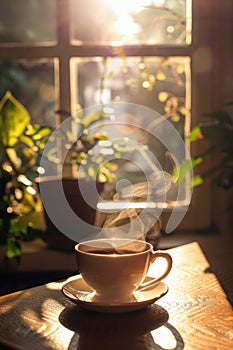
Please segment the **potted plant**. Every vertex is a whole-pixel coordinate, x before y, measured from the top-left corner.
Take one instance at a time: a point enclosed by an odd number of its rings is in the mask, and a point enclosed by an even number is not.
[[[208,113],[203,113],[202,117],[208,120],[198,124],[189,132],[189,139],[191,143],[195,142],[202,143],[207,141],[207,145],[206,149],[195,155],[188,161],[181,163],[179,167],[175,169],[175,174],[178,182],[183,180],[191,168],[195,168],[196,172],[193,178],[191,185],[196,186],[201,185],[206,179],[211,178],[215,183],[218,186],[225,189],[230,189],[233,185],[233,142],[232,144],[233,136],[233,119],[230,113],[226,108],[232,106],[233,102],[230,102],[224,105],[224,108]],[[204,163],[208,158],[212,161],[209,162],[209,167],[202,171],[198,171],[198,166]]]
[[[8,90],[0,102],[0,201],[0,232],[1,242],[6,245],[6,258],[19,258],[21,254],[21,246],[20,242],[23,240],[28,240],[42,233],[41,228],[36,226],[31,223],[31,215],[34,213],[40,213],[42,206],[37,185],[34,180],[38,177],[39,162],[40,156],[52,128],[35,125],[30,124],[30,115],[21,103],[15,99]],[[27,218],[26,223],[23,223],[23,219]]]
[[[193,127],[189,135],[189,139],[193,145],[198,146],[199,152],[193,155],[190,162],[183,162],[179,167],[175,169],[175,174],[178,183],[185,179],[187,172],[194,167],[194,176],[191,185],[196,186],[201,185],[209,179],[211,188],[215,200],[212,201],[213,219],[213,224],[225,237],[232,232],[232,210],[233,208],[231,199],[233,186],[233,119],[232,110],[233,102],[228,102],[224,106],[218,110],[208,113],[202,114],[203,122]]]
[[[1,242],[6,245],[6,258],[20,258],[22,251],[20,241],[33,238],[39,235],[50,245],[64,249],[73,247],[73,242],[60,233],[50,220],[43,208],[37,179],[42,179],[44,186],[54,187],[56,192],[56,179],[47,176],[46,169],[41,169],[40,162],[45,146],[52,139],[53,129],[47,126],[32,125],[30,115],[23,105],[13,97],[8,90],[0,102],[0,224]],[[92,149],[101,141],[107,141],[107,136],[104,132],[98,133],[90,133],[90,127],[95,123],[99,123],[108,116],[102,112],[93,112],[82,118],[80,108],[76,116],[72,117],[74,122],[79,129],[79,137],[75,139],[71,129],[63,130],[59,135],[60,141],[69,149],[63,167],[62,180],[65,194],[72,209],[88,223],[93,224],[95,215],[95,209],[88,208],[79,191],[77,184],[77,169],[89,159],[83,175],[84,187],[89,191],[91,181],[96,180],[96,172],[98,192],[101,192],[106,181],[111,182],[115,180],[114,173],[116,165],[104,161],[104,153],[92,154]],[[50,152],[46,155],[51,166],[59,166],[59,149],[51,142]],[[36,213],[45,214],[46,228],[43,224],[43,215],[41,226],[32,225],[30,216]],[[45,170],[45,177],[39,176]],[[103,144],[103,148],[109,147]],[[75,176],[71,170],[75,170]],[[81,214],[80,209],[84,209]]]

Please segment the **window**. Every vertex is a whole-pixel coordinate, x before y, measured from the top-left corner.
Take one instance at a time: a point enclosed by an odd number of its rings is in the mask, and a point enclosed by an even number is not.
[[[202,45],[208,43],[209,33],[202,37],[201,28],[206,28],[201,15],[203,8],[208,8],[199,1],[193,1],[193,9],[191,0],[139,0],[135,1],[79,0],[23,0],[16,2],[12,0],[0,1],[0,98],[8,88],[29,110],[35,122],[54,126],[59,122],[53,110],[60,109],[73,114],[78,103],[84,108],[98,104],[119,101],[139,104],[149,108],[167,117],[184,140],[190,128],[191,93],[197,103],[198,77],[191,67],[192,60],[196,61],[198,39]],[[191,193],[185,188],[182,200],[186,200]],[[153,124],[153,120],[147,120],[149,126]],[[141,117],[142,127],[146,121]],[[209,221],[209,214],[203,222]],[[192,34],[192,15],[194,30]],[[193,111],[198,112],[194,105]]]

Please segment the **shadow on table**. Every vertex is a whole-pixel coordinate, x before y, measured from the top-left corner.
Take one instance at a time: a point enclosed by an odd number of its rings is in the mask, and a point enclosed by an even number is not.
[[[87,311],[79,307],[68,307],[63,310],[59,316],[59,320],[63,326],[75,332],[69,345],[68,350],[76,349],[77,350],[88,350],[92,349],[99,350],[127,350],[131,349],[138,350],[160,350],[168,348],[171,349],[171,345],[168,341],[167,333],[170,333],[170,337],[174,346],[172,346],[172,350],[181,350],[185,347],[183,340],[178,330],[168,323],[169,314],[165,309],[158,305],[155,304],[142,310],[130,313],[120,314],[107,314]],[[164,340],[164,332],[158,329],[163,326],[166,330]]]

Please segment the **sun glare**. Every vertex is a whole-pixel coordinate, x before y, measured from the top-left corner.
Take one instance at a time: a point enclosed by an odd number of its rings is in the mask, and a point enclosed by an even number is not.
[[[125,35],[129,36],[140,32],[140,28],[138,24],[135,23],[130,15],[124,14],[117,17],[114,27],[117,32],[124,36]]]
[[[149,2],[145,0],[127,0],[129,1],[121,0],[116,1],[110,0],[102,0],[103,7],[107,7],[113,12],[115,19],[114,23],[112,23],[115,32],[126,38],[130,38],[134,35],[139,33],[141,31],[141,27],[135,22],[132,15],[141,11],[142,11],[144,5],[145,7]]]

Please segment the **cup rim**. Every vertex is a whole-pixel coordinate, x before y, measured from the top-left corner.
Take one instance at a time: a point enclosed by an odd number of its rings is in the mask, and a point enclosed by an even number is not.
[[[99,253],[95,252],[96,253],[84,251],[79,249],[79,247],[83,244],[87,244],[91,242],[98,241],[127,241],[127,242],[131,241],[135,241],[140,242],[144,244],[149,248],[141,252],[125,253],[118,255],[118,257],[131,256],[139,255],[147,253],[153,250],[153,245],[147,241],[135,239],[125,238],[94,238],[96,239],[91,239],[86,241],[82,241],[76,244],[75,247],[75,252],[90,256],[97,256],[110,257],[111,255],[112,254],[107,255],[103,253]]]

